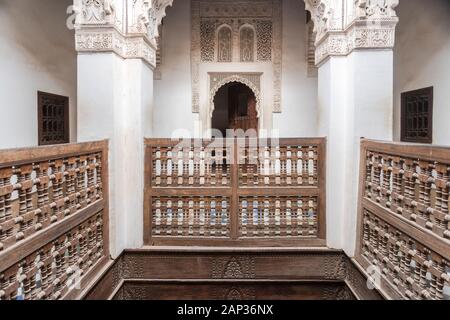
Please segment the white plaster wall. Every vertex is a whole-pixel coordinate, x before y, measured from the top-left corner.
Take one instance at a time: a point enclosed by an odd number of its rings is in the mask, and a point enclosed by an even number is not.
[[[73,0],[0,0],[0,111],[3,120],[0,129],[0,148],[6,148],[36,146],[38,142],[37,111],[37,90],[67,96],[70,100],[70,115],[71,141],[76,141],[77,126],[76,117],[77,98],[76,93],[76,54],[74,46],[74,33],[66,27],[66,10]]]
[[[163,59],[161,68],[162,80],[156,80],[154,83],[154,91],[155,101],[153,115],[153,137],[171,137],[174,130],[178,130],[183,129],[191,132],[195,129],[194,122],[198,119],[198,115],[192,113],[191,102],[191,77],[190,54],[191,49],[190,42],[191,37],[190,16],[190,1],[185,0],[181,1],[174,1],[173,7],[167,8],[167,15],[164,20],[163,31]]]
[[[278,129],[282,137],[316,136],[317,78],[307,78],[306,45],[307,41],[305,14],[305,9],[303,1],[293,0],[283,0],[283,67],[282,90],[282,114],[271,114],[270,110],[273,84],[271,80],[272,74],[272,68],[270,64],[241,64],[237,63],[215,64],[203,64],[201,72],[205,74],[209,72],[264,72],[262,79],[262,97],[264,108],[262,123],[264,127]],[[190,14],[190,1],[175,1],[173,7],[168,9],[163,28],[163,59],[161,69],[162,79],[155,81],[155,99],[153,137],[170,137],[174,130],[180,129],[195,130],[194,122],[199,119],[199,114],[192,114],[191,99],[191,88],[190,43],[191,33]],[[209,84],[206,76],[200,84],[202,89],[201,100],[205,105],[209,100]]]
[[[449,127],[450,113],[450,0],[402,0],[397,10],[400,21],[397,28],[396,37],[396,43],[394,51],[394,111],[394,131],[396,140],[400,140],[401,93],[407,91],[434,86],[434,95],[433,144],[450,145],[450,131]]]
[[[345,123],[345,112],[343,112],[348,104],[345,96],[346,80],[345,70],[347,67],[347,59],[343,57],[333,57],[321,65],[319,69],[318,96],[318,120],[317,118],[318,135],[327,137],[327,152],[326,197],[326,216],[327,230],[326,234],[328,247],[342,249],[342,216],[345,204],[345,200],[342,196],[343,182],[347,173],[342,170],[332,170],[329,164],[333,163],[334,168],[341,168],[345,167],[345,131],[348,127],[339,124]],[[340,81],[335,80],[336,73],[341,75]]]
[[[307,77],[307,31],[305,9],[304,1],[292,0],[283,0],[283,60],[282,95],[282,114],[273,114],[273,128],[279,130],[280,137],[299,137],[318,136],[316,117],[317,119],[317,107],[318,81],[317,77]]]

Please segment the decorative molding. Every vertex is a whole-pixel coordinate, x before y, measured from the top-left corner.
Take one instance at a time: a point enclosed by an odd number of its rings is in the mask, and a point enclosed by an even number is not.
[[[321,40],[316,45],[315,61],[317,66],[327,58],[331,56],[347,56],[355,50],[358,49],[393,49],[395,42],[395,26],[397,22],[385,22],[380,25],[374,26],[368,26],[366,21],[355,21],[349,28],[341,32],[330,32]]]
[[[212,294],[212,298],[215,300],[240,301],[247,301],[256,300],[257,295],[254,288],[250,288],[242,285],[235,285],[231,284],[231,285],[225,287],[221,286],[217,286]]]
[[[285,248],[255,250],[251,248],[238,252],[231,250],[217,250],[197,251],[191,247],[186,249],[136,250],[127,250],[116,260],[114,265],[104,272],[87,292],[85,299],[116,299],[133,298],[130,286],[151,288],[151,282],[145,282],[149,279],[159,284],[163,284],[157,280],[167,281],[200,280],[214,280],[216,284],[220,280],[227,281],[222,286],[215,291],[215,297],[220,299],[238,297],[240,293],[248,297],[253,296],[250,291],[241,290],[242,281],[265,280],[305,280],[325,282],[329,281],[345,283],[351,290],[343,291],[333,286],[321,289],[321,297],[325,299],[350,298],[349,291],[353,293],[357,299],[368,299],[373,300],[382,298],[377,291],[368,289],[364,273],[342,252],[334,250],[306,250],[292,251]],[[143,291],[139,290],[136,294],[142,298]],[[180,272],[180,265],[185,269]],[[229,283],[233,279],[237,283]],[[150,289],[147,293],[154,293]],[[147,300],[153,296],[146,296]],[[251,287],[243,287],[251,290]]]
[[[273,92],[273,107],[272,112],[277,113],[281,113],[282,109],[282,55],[282,38],[283,34],[282,21],[282,5],[281,1],[275,1],[273,8],[273,42],[272,47],[273,55],[272,59],[273,63],[273,79],[274,83]]]
[[[211,279],[255,279],[255,265],[254,257],[248,256],[233,256],[231,257],[222,257],[212,258],[211,269]]]
[[[308,67],[307,74],[308,77],[318,77],[318,69],[315,63],[315,50],[316,52],[315,44],[314,23],[310,20],[307,25],[306,37],[307,41],[307,53],[306,51],[307,63]]]
[[[201,41],[201,29],[200,6],[200,1],[191,1],[191,73],[192,95],[192,113],[200,113],[200,73],[201,51],[200,49],[202,44]]]
[[[125,59],[130,59],[141,58],[151,66],[156,67],[156,48],[142,37],[130,36],[124,35],[114,28],[84,28],[76,31],[76,50],[79,52],[113,52]]]
[[[257,47],[257,60],[262,62],[267,61],[272,61],[272,54],[273,32],[273,25],[271,21],[264,20],[260,20],[256,22]]]
[[[355,298],[351,291],[348,287],[344,286],[328,286],[323,288],[322,299],[325,300],[342,301],[351,300],[355,300]]]
[[[200,24],[200,37],[201,41],[200,45],[201,49],[201,61],[208,62],[213,62],[215,58],[215,29],[216,27],[214,21],[202,21]]]
[[[156,45],[157,49],[156,50],[156,66],[153,72],[154,78],[154,80],[160,80],[162,79],[162,75],[161,68],[162,64],[163,46],[163,40],[162,25],[160,25],[159,28],[159,35],[156,39]]]
[[[347,260],[349,260],[343,255],[336,255],[334,256],[329,256],[324,259],[325,263],[324,264],[324,275],[325,279],[342,279],[342,280],[346,279],[348,266],[347,264]]]

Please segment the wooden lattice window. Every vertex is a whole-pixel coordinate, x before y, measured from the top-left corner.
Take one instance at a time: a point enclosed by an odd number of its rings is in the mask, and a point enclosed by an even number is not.
[[[64,96],[55,95],[50,93],[38,92],[38,133],[39,145],[48,145],[69,143],[70,139],[69,128],[69,98]]]
[[[433,87],[402,93],[401,101],[401,140],[405,142],[424,143],[432,143],[433,106]]]

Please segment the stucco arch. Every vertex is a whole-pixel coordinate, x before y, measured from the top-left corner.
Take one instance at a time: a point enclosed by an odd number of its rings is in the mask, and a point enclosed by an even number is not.
[[[215,110],[214,99],[218,91],[225,85],[230,83],[237,82],[245,85],[252,90],[255,96],[256,101],[256,105],[257,115],[259,119],[261,115],[261,97],[260,90],[249,80],[241,76],[237,75],[233,75],[223,79],[217,83],[211,88],[210,93],[210,102],[209,117],[212,118],[214,110]]]

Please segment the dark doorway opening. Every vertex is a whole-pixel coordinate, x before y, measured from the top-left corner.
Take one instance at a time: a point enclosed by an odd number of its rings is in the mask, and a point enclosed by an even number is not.
[[[221,131],[225,138],[227,129],[241,129],[245,131],[252,129],[258,132],[258,117],[256,105],[257,104],[254,92],[247,85],[237,82],[231,82],[221,87],[214,97],[214,105],[215,107],[212,118],[212,128]]]

